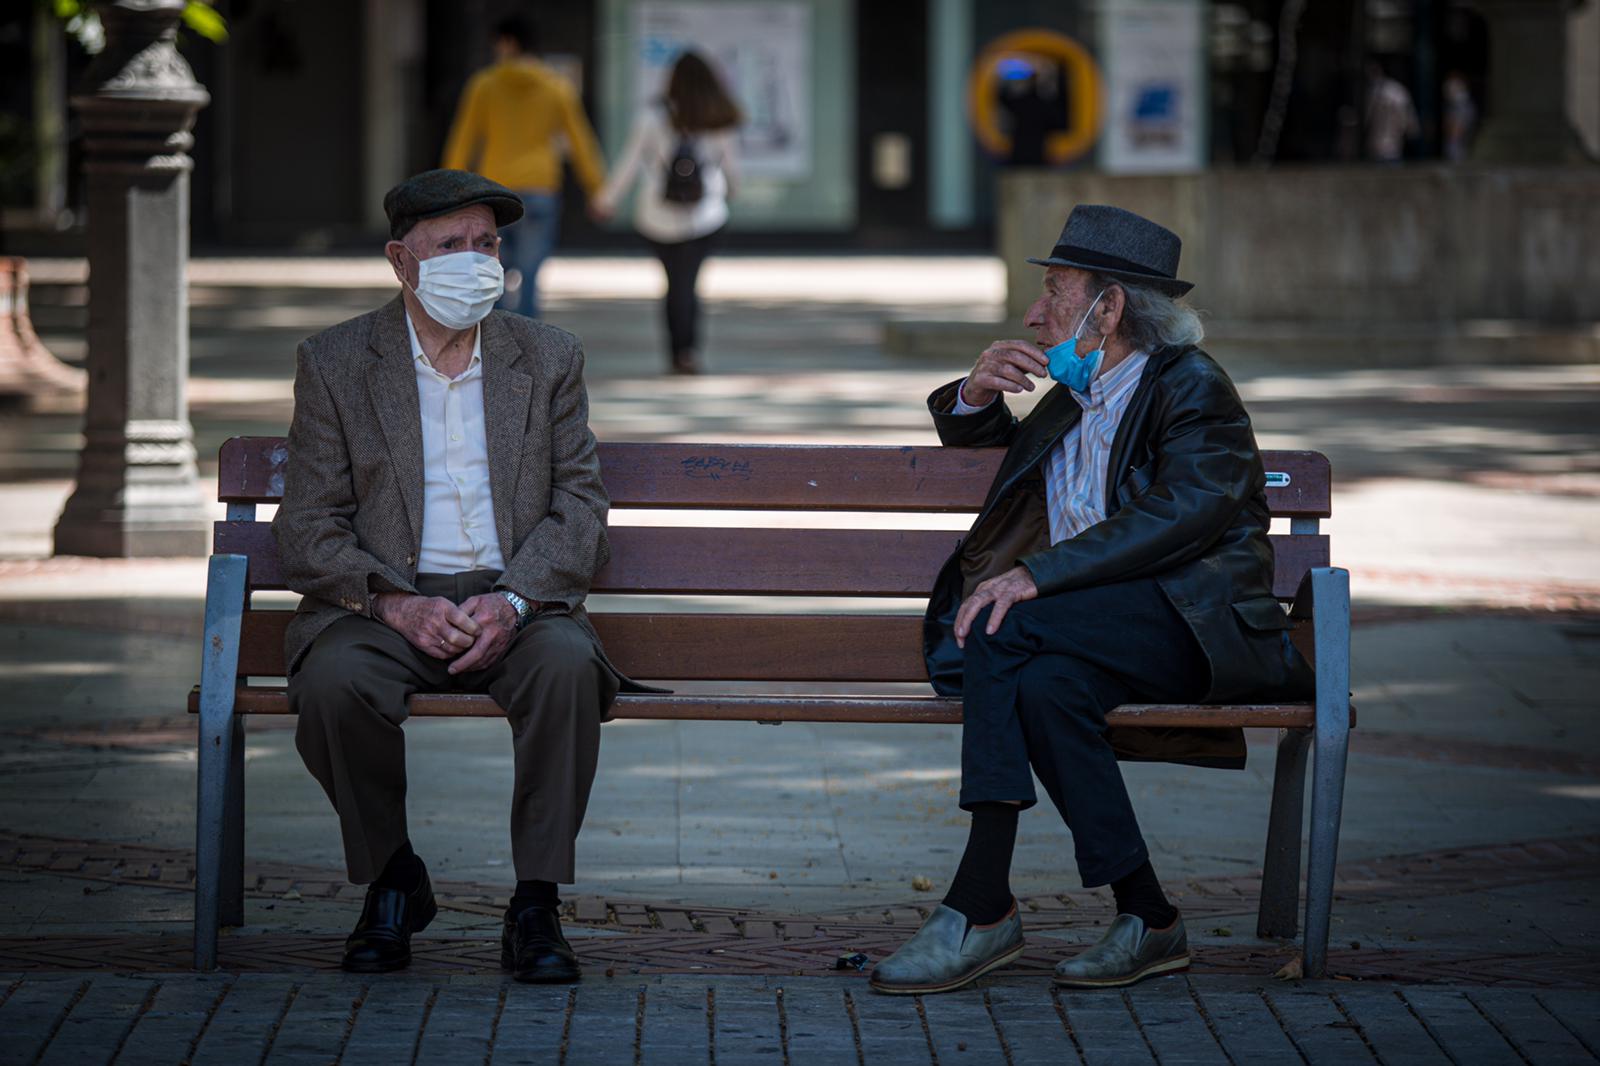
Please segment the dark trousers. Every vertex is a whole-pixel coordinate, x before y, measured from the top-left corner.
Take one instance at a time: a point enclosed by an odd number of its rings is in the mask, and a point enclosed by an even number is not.
[[[288,686],[289,706],[298,715],[296,747],[339,814],[349,879],[358,885],[374,880],[397,849],[407,841],[405,738],[401,727],[408,714],[407,699],[414,693],[487,692],[506,712],[512,735],[514,782],[510,819],[513,857],[517,879],[571,883],[575,877],[575,844],[596,770],[602,717],[617,692],[618,680],[589,632],[567,615],[536,615],[515,637],[499,662],[486,669],[451,677],[447,661],[425,655],[383,622],[355,615],[337,621],[317,637]],[[442,596],[456,603],[491,590],[498,574],[491,570],[453,575],[419,575],[416,584],[422,595]]]
[[[652,250],[664,267],[667,281],[665,312],[670,351],[674,356],[695,350],[698,342],[699,303],[696,288],[699,271],[710,251],[717,232],[679,243],[649,242]]]
[[[981,802],[1019,802],[1026,808],[1037,802],[1032,776],[1036,772],[1071,831],[1078,866],[1085,888],[1107,884],[1137,869],[1149,857],[1113,751],[1106,739],[1106,712],[1125,702],[1194,702],[1202,697],[1209,683],[1209,668],[1197,641],[1154,580],[1138,580],[1075,591],[1015,604],[992,637],[985,634],[991,611],[982,611],[966,641],[963,681],[962,808]]]

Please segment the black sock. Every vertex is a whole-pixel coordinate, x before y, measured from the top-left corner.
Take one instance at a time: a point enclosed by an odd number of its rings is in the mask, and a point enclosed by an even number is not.
[[[554,882],[538,880],[518,880],[514,894],[509,901],[507,910],[508,914],[515,916],[528,907],[540,907],[550,909],[559,909],[560,903],[557,886]]]
[[[972,925],[987,925],[1004,918],[1013,905],[1009,874],[1015,843],[1020,808],[1017,804],[997,803],[980,803],[973,806],[969,840],[953,881],[943,903],[965,915]]]
[[[1148,930],[1166,929],[1177,919],[1178,913],[1165,896],[1148,859],[1136,870],[1112,883],[1118,913],[1126,913],[1141,918]]]
[[[374,883],[380,887],[397,889],[407,893],[415,891],[421,884],[425,871],[425,865],[415,853],[410,842],[406,841],[391,857]]]

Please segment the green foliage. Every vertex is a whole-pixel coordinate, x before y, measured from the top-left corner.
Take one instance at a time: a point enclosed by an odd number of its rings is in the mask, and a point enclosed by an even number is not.
[[[103,40],[98,15],[84,0],[48,0],[49,6],[58,19],[67,23],[67,30],[80,40],[91,52],[98,51],[98,41]],[[219,44],[226,42],[228,35],[226,19],[212,6],[211,0],[187,0],[180,15],[186,27],[212,43]]]
[[[228,38],[227,24],[223,16],[206,0],[189,0],[183,8],[182,17],[184,24],[202,37],[216,44],[224,43]]]

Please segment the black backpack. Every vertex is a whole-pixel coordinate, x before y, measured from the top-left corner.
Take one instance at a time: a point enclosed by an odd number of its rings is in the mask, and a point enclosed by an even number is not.
[[[662,196],[666,202],[687,206],[697,204],[704,196],[704,183],[700,164],[695,154],[692,140],[687,136],[680,136],[673,155],[667,166]]]

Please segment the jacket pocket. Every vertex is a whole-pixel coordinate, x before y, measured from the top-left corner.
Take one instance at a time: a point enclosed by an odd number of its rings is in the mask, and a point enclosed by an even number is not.
[[[1257,597],[1249,600],[1234,602],[1232,608],[1244,625],[1252,630],[1261,631],[1286,630],[1293,628],[1293,623],[1276,600],[1270,597]]]
[[[1127,471],[1116,487],[1115,493],[1117,506],[1121,507],[1141,497],[1154,485],[1156,460],[1152,459],[1142,464],[1128,467]]]

